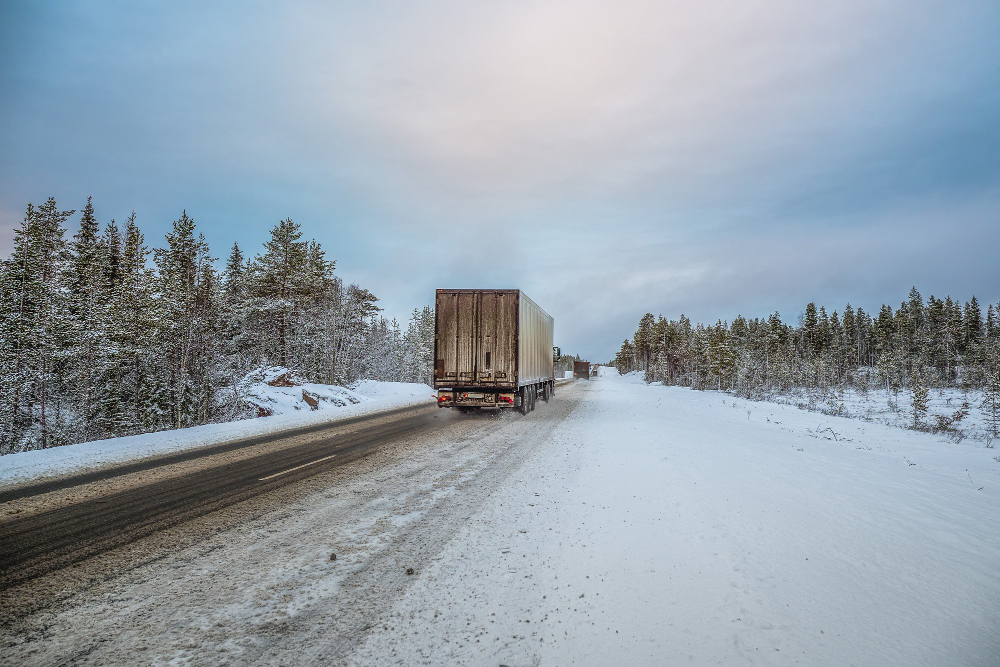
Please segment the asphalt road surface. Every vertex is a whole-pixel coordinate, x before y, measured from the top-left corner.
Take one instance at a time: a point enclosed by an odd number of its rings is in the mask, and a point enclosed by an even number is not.
[[[184,474],[18,518],[0,522],[0,589],[15,586],[156,532],[302,480],[363,457],[382,444],[432,429],[456,416],[432,406],[397,411],[387,418],[383,415],[294,432],[277,437],[255,438],[207,450],[194,450],[159,460],[70,478],[0,494],[0,503],[109,480],[115,477],[248,448],[265,450],[249,458],[222,462]],[[363,426],[352,431],[349,426]]]
[[[194,664],[342,664],[376,623],[453,539],[469,526],[479,507],[501,489],[517,483],[523,464],[551,445],[554,435],[579,406],[583,385],[565,387],[552,402],[540,402],[532,414],[469,414],[423,406],[192,451],[9,489],[0,496],[0,665],[172,663]]]

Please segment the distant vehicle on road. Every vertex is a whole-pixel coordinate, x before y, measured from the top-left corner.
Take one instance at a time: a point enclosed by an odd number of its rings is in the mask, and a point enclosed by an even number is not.
[[[434,385],[438,392],[437,399],[439,407],[454,407],[464,411],[515,408],[524,415],[534,409],[537,397],[547,402],[554,392],[553,355],[553,319],[520,290],[438,289],[436,295]]]
[[[591,372],[591,364],[587,361],[574,361],[574,377],[576,378],[589,380]]]

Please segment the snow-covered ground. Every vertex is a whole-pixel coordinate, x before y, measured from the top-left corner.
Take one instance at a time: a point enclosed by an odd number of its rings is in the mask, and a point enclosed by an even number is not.
[[[783,405],[748,403],[717,393],[644,385],[640,378],[603,377],[586,388],[586,400],[513,482],[492,497],[377,627],[388,625],[402,631],[373,631],[354,657],[355,664],[397,661],[414,665],[421,655],[431,664],[734,665],[1000,665],[1000,458],[980,444],[955,444],[939,437],[849,419],[824,417]]]
[[[855,389],[821,391],[817,390],[799,389],[773,398],[773,402],[786,403],[813,411],[857,418],[907,428],[914,427],[912,403],[912,393],[908,390],[888,391],[883,388],[860,392]],[[970,438],[994,445],[992,433],[987,423],[987,416],[982,408],[983,395],[981,391],[975,390],[965,391],[953,388],[930,389],[928,396],[928,409],[920,424],[921,428],[932,430],[938,423],[937,417],[951,418],[964,406],[967,416],[951,427],[950,431],[940,431],[955,440]]]
[[[181,451],[277,433],[306,426],[330,422],[425,403],[433,405],[434,391],[426,384],[360,381],[348,388],[335,386],[294,382],[285,386],[270,386],[266,382],[280,376],[283,369],[272,369],[278,372],[266,373],[255,383],[245,389],[248,401],[265,408],[269,415],[265,417],[122,437],[0,456],[0,489],[45,477],[58,476]]]
[[[856,419],[827,416],[781,404],[745,402],[720,393],[648,385],[605,368],[601,378],[568,386],[530,416],[491,418],[448,416],[441,429],[267,499],[272,509],[238,510],[251,518],[201,539],[99,584],[30,620],[1,646],[7,659],[20,664],[85,663],[440,665],[943,665],[996,666],[1000,648],[1000,452],[968,439],[958,443],[939,436]],[[187,544],[171,535],[160,543]]]

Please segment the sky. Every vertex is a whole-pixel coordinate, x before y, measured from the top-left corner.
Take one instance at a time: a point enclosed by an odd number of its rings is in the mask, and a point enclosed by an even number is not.
[[[645,312],[706,322],[779,313],[793,323],[810,300],[840,311],[847,302],[869,309],[902,301],[913,284],[926,296],[1000,302],[1000,7],[996,0],[844,0],[835,4],[794,1],[438,2],[23,2],[0,0],[0,255],[7,256],[27,204],[54,196],[62,208],[81,209],[90,195],[101,222],[135,213],[149,246],[161,246],[173,220],[186,210],[223,260],[234,242],[254,255],[278,220],[291,217],[337,261],[337,274],[376,293],[387,316],[404,320],[440,287],[521,288],[556,319],[556,345],[596,361],[610,360]]]

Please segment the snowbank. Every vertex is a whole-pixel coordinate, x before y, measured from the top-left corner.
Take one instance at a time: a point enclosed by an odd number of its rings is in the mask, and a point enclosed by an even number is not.
[[[225,443],[251,437],[268,435],[297,428],[426,403],[433,404],[433,390],[425,384],[382,382],[364,380],[345,387],[298,382],[289,375],[288,382],[280,382],[283,369],[268,369],[260,381],[246,388],[248,403],[259,407],[260,418],[122,437],[0,456],[0,489],[44,477],[59,476],[160,455]]]

